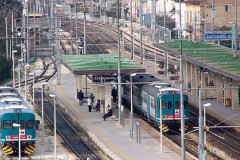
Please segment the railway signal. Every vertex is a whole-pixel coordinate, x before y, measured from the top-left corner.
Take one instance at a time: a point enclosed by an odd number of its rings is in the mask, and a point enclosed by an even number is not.
[[[208,132],[209,130],[209,126],[206,126],[203,128],[204,132]]]
[[[207,143],[206,145],[203,146],[205,147],[203,147],[205,151],[210,151],[210,147]]]
[[[16,29],[16,30],[18,33],[23,31],[22,30],[22,29],[19,25]]]

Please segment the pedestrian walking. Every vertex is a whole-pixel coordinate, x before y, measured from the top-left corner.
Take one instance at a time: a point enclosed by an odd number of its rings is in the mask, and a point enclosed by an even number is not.
[[[113,87],[112,92],[111,94],[113,98],[113,102],[116,103],[117,96],[118,94],[117,93],[117,89],[116,91],[115,87]]]
[[[84,95],[81,89],[80,92],[78,92],[79,105],[82,106],[83,105],[83,101]]]
[[[88,101],[88,106],[89,112],[91,112],[92,106],[92,101],[90,97],[89,97],[87,101]]]

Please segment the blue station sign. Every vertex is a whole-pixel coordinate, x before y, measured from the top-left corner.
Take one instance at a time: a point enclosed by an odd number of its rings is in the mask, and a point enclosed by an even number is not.
[[[93,80],[91,81],[96,82],[109,82],[117,80],[117,75],[110,75],[106,76],[93,76]]]
[[[204,37],[205,40],[228,40],[232,39],[232,34],[230,33],[223,34],[219,33],[215,34],[208,33],[210,34],[205,34]]]

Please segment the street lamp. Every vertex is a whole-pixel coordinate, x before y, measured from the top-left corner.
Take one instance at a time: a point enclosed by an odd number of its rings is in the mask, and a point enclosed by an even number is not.
[[[131,87],[131,105],[130,120],[130,137],[133,138],[133,93],[132,78],[134,76],[136,76],[136,73],[132,73],[131,75],[130,73],[130,81],[131,85],[130,83]]]
[[[20,69],[20,64],[18,64],[19,78],[19,95],[21,90],[21,84],[20,86],[21,80],[21,79],[20,72],[21,74]],[[19,59],[18,62],[18,63],[23,62],[23,59]]]
[[[26,82],[27,76],[26,71],[27,73],[27,68],[31,66],[29,64],[25,64],[24,69],[25,67],[25,100],[27,103],[27,83]]]
[[[41,82],[41,93],[42,107],[41,105],[42,109],[42,145],[44,141],[44,139],[43,141],[44,131],[44,113],[43,100],[43,89],[45,84],[46,86],[47,82],[43,82],[42,84]]]
[[[56,155],[56,108],[55,95],[51,94],[49,96],[54,99],[54,156],[55,160],[56,160],[57,156]]]
[[[204,127],[206,127],[206,107],[210,107],[211,105],[211,103],[208,103],[203,105],[204,109]],[[204,145],[207,145],[206,130],[204,133]],[[204,157],[203,155],[204,160],[208,159],[207,158],[207,152],[205,149],[204,153]]]
[[[12,71],[13,69],[13,88],[15,88],[15,69],[14,71],[15,67],[14,56],[15,53],[17,53],[17,50],[14,50],[12,53],[12,57],[13,67]]]
[[[19,140],[19,160],[21,160],[21,145],[20,141],[21,143],[20,134],[20,129],[21,125],[19,124],[13,123],[13,127],[18,127],[19,131],[18,135],[19,134],[18,138]]]
[[[33,108],[35,104],[34,98],[35,99],[34,86],[34,75],[36,74],[32,73],[29,73],[30,76],[32,76],[32,80],[33,82],[32,86],[33,98]]]

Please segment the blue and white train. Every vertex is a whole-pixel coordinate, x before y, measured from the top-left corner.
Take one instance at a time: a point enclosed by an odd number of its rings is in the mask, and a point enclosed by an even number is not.
[[[181,126],[181,122],[180,99],[180,91],[169,84],[164,83],[158,79],[151,75],[147,73],[143,73],[141,74],[137,74],[132,77],[133,91],[132,89],[133,97],[133,102],[134,112],[138,112],[142,114],[150,120],[160,124],[160,99],[161,97],[162,109],[163,131],[165,132],[169,131],[169,128],[174,129],[179,129],[180,131]],[[126,76],[124,80],[125,82],[122,86],[122,95],[123,102],[130,104],[131,99],[130,76]],[[188,96],[184,94],[183,97],[184,106],[185,124],[189,122],[188,101]],[[186,124],[185,126],[185,131],[188,127]]]
[[[25,154],[29,155],[34,152],[36,142],[35,131],[36,131],[35,124],[36,123],[35,118],[35,114],[23,99],[17,90],[9,87],[0,87],[0,120],[1,124],[0,129],[1,145],[2,149],[6,154],[10,155],[14,154],[18,154],[19,150],[19,134],[20,136],[21,153],[25,153]],[[17,127],[20,126],[20,128]]]

